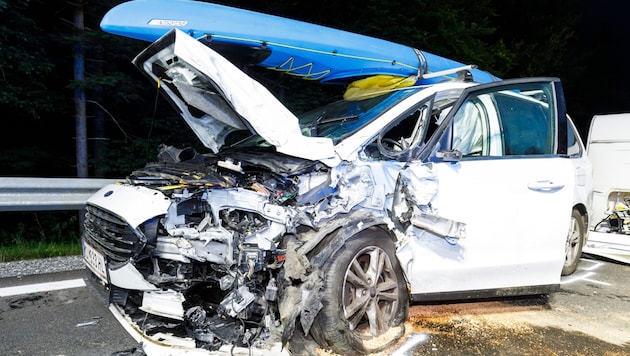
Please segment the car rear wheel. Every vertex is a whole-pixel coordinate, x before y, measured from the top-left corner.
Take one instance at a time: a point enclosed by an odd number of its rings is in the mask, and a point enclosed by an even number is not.
[[[365,230],[345,243],[344,247],[331,258],[325,267],[326,279],[324,289],[323,307],[315,320],[311,332],[315,339],[324,347],[328,347],[341,354],[364,354],[377,352],[392,344],[404,334],[403,324],[407,316],[408,308],[408,295],[405,281],[395,254],[395,244],[387,234],[377,230]]]
[[[565,262],[562,271],[562,275],[564,276],[572,274],[576,269],[580,258],[585,240],[585,225],[582,216],[578,210],[573,210],[571,220],[570,228],[567,237],[565,249]]]

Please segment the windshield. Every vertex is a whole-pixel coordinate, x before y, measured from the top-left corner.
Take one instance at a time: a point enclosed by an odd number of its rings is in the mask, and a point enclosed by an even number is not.
[[[340,100],[307,112],[298,116],[300,127],[303,135],[309,137],[323,137],[330,138],[335,144],[358,131],[395,105],[418,91],[421,88],[408,88],[403,90],[392,91],[381,95],[360,100]],[[232,148],[257,147],[271,147],[271,145],[258,135],[253,135],[230,146]]]

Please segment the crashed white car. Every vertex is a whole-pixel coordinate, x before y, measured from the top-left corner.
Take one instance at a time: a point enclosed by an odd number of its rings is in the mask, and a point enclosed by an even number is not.
[[[576,175],[568,148],[568,122],[560,81],[554,78],[533,78],[484,84],[458,81],[388,91],[359,99],[339,101],[296,117],[274,98],[272,94],[211,49],[175,29],[143,51],[134,61],[158,85],[212,154],[163,146],[158,161],[130,174],[122,184],[106,186],[88,200],[84,239],[84,258],[91,272],[108,294],[110,309],[148,352],[175,354],[187,348],[197,352],[256,353],[301,351],[296,340],[315,340],[322,347],[342,354],[369,353],[384,349],[401,337],[410,302],[547,293],[558,287],[563,269],[576,187]]]

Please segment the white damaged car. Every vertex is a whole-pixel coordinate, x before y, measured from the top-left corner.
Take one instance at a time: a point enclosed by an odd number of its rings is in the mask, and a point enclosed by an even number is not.
[[[339,101],[296,117],[262,86],[212,50],[179,30],[173,30],[142,52],[133,62],[159,87],[211,153],[162,146],[158,161],[130,174],[123,183],[106,186],[88,200],[83,242],[84,258],[95,282],[106,292],[111,311],[149,354],[210,353],[275,354],[301,350],[300,340],[315,340],[321,347],[344,355],[379,352],[402,336],[409,303],[415,302],[547,293],[557,289],[567,254],[567,232],[573,221],[576,175],[568,144],[569,123],[560,81],[554,78],[532,78],[483,84],[458,81],[388,91],[359,99]]]

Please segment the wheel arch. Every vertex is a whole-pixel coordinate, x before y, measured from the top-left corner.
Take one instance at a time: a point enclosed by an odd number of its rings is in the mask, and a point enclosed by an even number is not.
[[[347,240],[368,229],[381,233],[386,237],[396,243],[396,238],[393,232],[387,227],[390,222],[380,217],[376,217],[369,212],[361,211],[357,211],[332,219],[321,226],[317,230],[307,233],[302,236],[306,242],[297,249],[299,253],[307,256],[311,264],[319,268],[323,267],[329,259],[332,256],[341,248]]]
[[[565,260],[561,272],[561,276],[566,276],[572,274],[576,270],[584,246],[588,238],[588,218],[585,207],[584,207],[579,204],[574,206],[571,213],[571,225],[568,232],[565,244]],[[574,234],[576,226],[573,222],[575,218],[580,233],[577,239],[574,238]]]
[[[588,213],[588,209],[584,204],[580,203],[577,204],[573,206],[573,210],[575,210],[579,212],[582,217],[583,222],[586,230],[585,232],[585,236],[588,236],[589,225],[589,221],[590,217]]]

